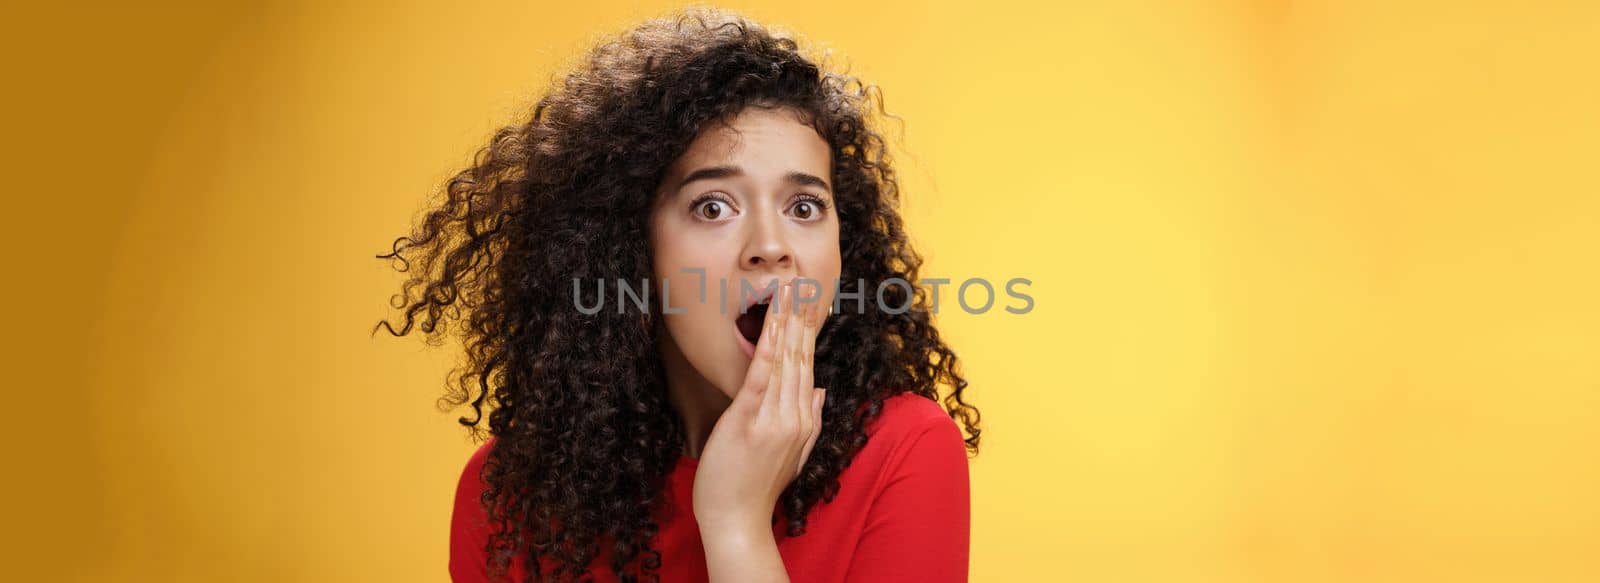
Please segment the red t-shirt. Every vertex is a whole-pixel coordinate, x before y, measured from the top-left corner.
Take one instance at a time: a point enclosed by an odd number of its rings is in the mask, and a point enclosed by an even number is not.
[[[810,512],[805,533],[798,537],[777,537],[779,551],[792,583],[876,582],[939,583],[966,582],[968,574],[970,511],[968,466],[961,429],[938,403],[914,393],[902,393],[886,400],[881,414],[868,428],[869,441],[840,476],[840,488],[833,502],[818,502]],[[672,505],[650,545],[661,553],[661,583],[707,582],[708,578],[704,550],[692,509],[693,482],[699,459],[684,455],[669,475],[664,495]],[[478,497],[485,488],[479,472],[494,440],[490,439],[469,459],[460,478],[452,515],[449,570],[454,582],[488,582],[484,545],[492,531]],[[618,581],[609,571],[610,547],[604,544],[590,570],[597,582]],[[512,563],[513,581],[521,581],[527,574],[520,556]],[[781,520],[773,531],[780,534],[787,526]]]

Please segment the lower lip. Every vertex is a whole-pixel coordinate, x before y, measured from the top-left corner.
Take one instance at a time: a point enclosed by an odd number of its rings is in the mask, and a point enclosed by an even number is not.
[[[746,339],[740,331],[737,325],[733,326],[733,331],[736,337],[736,340],[744,353],[749,359],[753,359],[755,347],[750,341]]]

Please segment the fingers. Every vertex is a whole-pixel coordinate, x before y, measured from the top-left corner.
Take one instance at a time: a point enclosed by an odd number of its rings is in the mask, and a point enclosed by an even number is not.
[[[797,386],[805,398],[799,399],[800,419],[801,425],[807,433],[806,440],[796,467],[796,476],[801,474],[820,433],[824,390],[813,386],[814,360],[816,336],[822,321],[822,308],[819,297],[817,302],[807,304],[803,316],[804,339],[801,347],[803,366]]]
[[[826,389],[816,387],[811,394],[811,403],[812,419],[811,430],[796,469],[796,476],[801,473],[820,435],[822,424],[822,413],[824,406]]]
[[[741,402],[753,412],[760,409],[768,393],[779,364],[781,335],[781,311],[777,310],[778,294],[782,291],[781,286],[768,303],[770,303],[743,386],[735,397],[735,401]]]
[[[783,360],[782,387],[779,392],[778,413],[787,422],[795,423],[794,427],[798,428],[799,417],[800,393],[802,388],[799,384],[804,366],[802,362],[805,326],[803,319],[803,304],[797,302],[798,288],[792,284],[787,289],[786,299],[784,308],[787,332],[784,339],[785,353]]]
[[[767,326],[775,327],[774,341],[771,346],[773,363],[768,376],[763,383],[764,390],[760,406],[761,414],[770,417],[778,407],[781,397],[781,381],[788,358],[787,343],[788,330],[785,306],[791,296],[789,284],[779,285],[772,298],[768,310]]]
[[[763,386],[757,413],[758,424],[774,424],[798,438],[798,458],[795,462],[797,476],[809,457],[821,430],[821,416],[825,401],[825,391],[813,386],[816,338],[823,319],[820,301],[800,301],[801,288],[792,280],[775,291],[761,341],[766,344],[757,349],[766,356],[765,370],[769,371],[769,379],[764,384],[752,375],[747,381]]]
[[[796,343],[798,370],[793,386],[795,411],[801,428],[808,431],[813,424],[813,396],[815,391],[813,383],[813,357],[817,327],[815,316],[819,308],[817,301],[802,304],[796,318],[802,332]]]
[[[804,324],[804,336],[802,348],[802,353],[805,364],[801,387],[807,398],[802,400],[801,406],[809,409],[812,384],[813,367],[817,336],[823,321],[821,316],[823,307],[818,300],[807,304],[803,318]],[[820,301],[821,292],[819,288],[818,293]]]
[[[801,298],[803,290],[798,279],[791,282],[785,308],[788,318],[785,340],[790,353],[784,366],[782,397],[779,404],[780,410],[802,432],[808,430],[811,424],[812,394],[814,387],[812,383],[813,368],[812,356],[817,328],[817,312],[820,307],[820,287],[816,291],[817,297]]]

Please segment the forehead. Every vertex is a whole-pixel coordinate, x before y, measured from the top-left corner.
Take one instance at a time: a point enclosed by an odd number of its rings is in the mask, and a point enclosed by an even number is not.
[[[825,177],[829,176],[831,157],[830,147],[814,129],[804,123],[796,111],[786,108],[776,109],[751,107],[745,110],[724,124],[708,124],[669,169],[668,179],[677,178],[697,168],[718,165],[736,165],[758,179],[778,178],[791,171],[797,170]]]

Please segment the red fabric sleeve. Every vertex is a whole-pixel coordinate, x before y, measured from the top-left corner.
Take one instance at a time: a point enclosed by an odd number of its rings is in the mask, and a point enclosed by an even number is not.
[[[449,573],[454,583],[489,583],[484,551],[490,532],[479,498],[485,487],[479,475],[493,438],[480,447],[468,461],[460,477],[455,495],[450,528]]]
[[[952,418],[940,415],[920,424],[896,460],[891,459],[883,489],[871,505],[862,536],[845,577],[846,582],[963,583],[967,581],[970,537],[970,482],[963,434]]]

